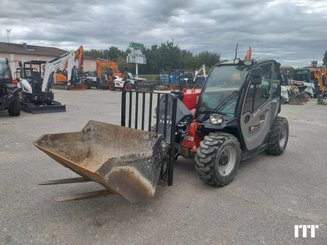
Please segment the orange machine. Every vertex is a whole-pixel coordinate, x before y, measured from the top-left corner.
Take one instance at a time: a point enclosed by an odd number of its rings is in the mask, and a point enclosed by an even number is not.
[[[67,83],[67,78],[65,74],[63,74],[63,71],[59,70],[57,70],[55,74],[55,78],[54,83],[56,84]]]
[[[96,66],[98,82],[100,83],[100,87],[108,89],[109,85],[109,83],[113,81],[115,78],[124,76],[124,74],[119,71],[118,64],[114,62],[109,60],[105,60],[100,58],[97,58],[96,61]]]
[[[314,69],[314,76],[315,78],[318,82],[319,89],[318,104],[322,104],[327,105],[326,90],[327,69],[327,68],[322,68],[318,69],[317,66],[317,61],[312,61],[312,66]],[[325,81],[323,79],[324,77]]]

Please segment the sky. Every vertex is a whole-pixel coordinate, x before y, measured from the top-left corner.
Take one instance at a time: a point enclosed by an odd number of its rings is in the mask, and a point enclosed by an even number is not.
[[[234,57],[236,44],[239,43],[238,56],[243,58],[248,47],[252,47],[252,57],[256,59],[274,59],[278,61],[284,66],[309,66],[312,60],[318,60],[318,65],[322,65],[322,59],[327,47],[327,1],[313,0],[197,0],[122,0],[118,1],[106,0],[14,0],[1,0],[0,17],[0,41],[5,42],[9,41],[13,43],[26,43],[32,45],[52,46],[68,50],[75,49],[82,44],[86,50],[91,49],[105,49],[111,46],[115,46],[125,50],[131,42],[143,43],[146,47],[171,41],[181,48],[196,54],[202,51],[209,51],[219,53],[222,59],[229,59]]]

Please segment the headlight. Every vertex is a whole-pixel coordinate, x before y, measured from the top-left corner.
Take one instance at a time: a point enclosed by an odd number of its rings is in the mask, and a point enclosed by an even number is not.
[[[244,63],[244,65],[248,66],[253,64],[253,61],[251,60],[245,60]]]
[[[240,63],[240,59],[238,58],[237,58],[233,60],[233,63],[237,65],[238,64]]]
[[[219,125],[224,121],[222,116],[217,114],[212,114],[209,119],[211,124],[218,125]]]

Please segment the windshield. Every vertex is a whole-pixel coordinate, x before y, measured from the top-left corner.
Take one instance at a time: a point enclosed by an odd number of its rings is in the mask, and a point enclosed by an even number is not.
[[[1,81],[7,80],[6,81],[6,82],[9,81],[10,77],[10,73],[8,68],[8,64],[7,66],[6,62],[0,61],[0,77]]]
[[[197,112],[198,116],[202,112],[206,113],[211,112],[219,113],[233,116],[235,114],[235,110],[238,97],[238,93],[234,91],[239,91],[244,82],[248,70],[249,69],[243,66],[215,66],[209,75],[209,76],[203,89],[199,100]]]
[[[294,74],[294,80],[300,81],[307,82],[307,77],[308,79],[307,72],[308,71],[301,71]]]

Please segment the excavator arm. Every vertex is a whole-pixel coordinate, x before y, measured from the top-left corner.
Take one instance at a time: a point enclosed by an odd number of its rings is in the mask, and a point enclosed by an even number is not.
[[[59,57],[54,59],[47,62],[45,66],[45,72],[43,80],[42,88],[42,92],[44,92],[48,89],[50,84],[52,80],[51,76],[55,73],[58,69],[61,70],[63,69],[67,71],[67,75],[66,80],[69,84],[71,82],[75,69],[81,74],[83,71],[83,65],[84,51],[83,46],[80,46],[79,49],[67,52]]]
[[[63,67],[67,66],[66,71],[67,69],[67,80],[69,81],[71,77],[72,73],[72,68],[74,64],[73,59],[74,61],[74,51],[71,51],[64,54],[59,57],[49,61],[45,64],[45,69],[43,81],[42,86],[42,92],[43,92],[47,91],[50,85],[52,80],[50,77],[54,75],[52,74]]]

